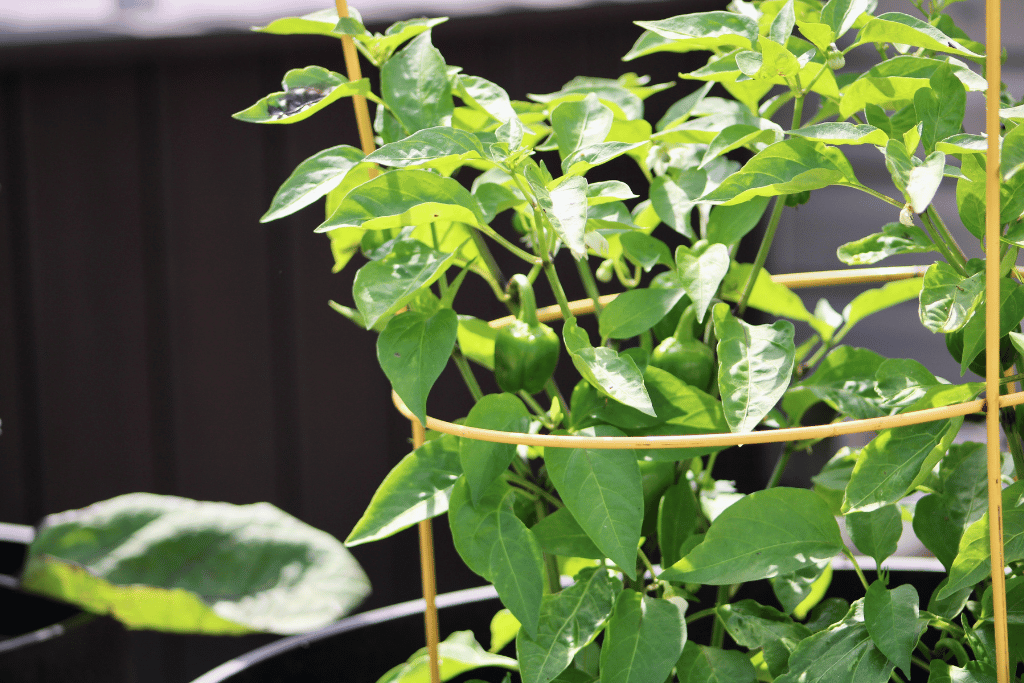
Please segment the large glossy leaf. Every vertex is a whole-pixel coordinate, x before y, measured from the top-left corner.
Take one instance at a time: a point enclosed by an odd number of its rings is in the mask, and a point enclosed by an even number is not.
[[[260,222],[269,222],[289,215],[307,206],[330,192],[344,180],[347,173],[358,165],[363,159],[363,152],[348,145],[340,145],[323,150],[303,161],[280,187],[275,195],[267,212],[261,217]]]
[[[459,450],[462,467],[474,504],[478,504],[481,497],[493,481],[499,477],[508,467],[516,453],[516,445],[490,442],[467,438],[460,438]],[[510,393],[485,395],[473,406],[465,420],[465,426],[508,432],[527,432],[530,420],[530,415],[520,399]]]
[[[948,570],[957,556],[960,540],[967,528],[980,519],[987,509],[986,451],[984,443],[965,443],[952,446],[940,465],[939,475],[942,482],[942,492],[930,494],[920,499],[915,507],[913,525],[915,533],[925,546],[932,551]]]
[[[494,667],[515,671],[517,667],[516,660],[485,651],[475,638],[472,631],[456,631],[439,643],[438,649],[440,681],[447,681],[462,674],[479,668]],[[405,662],[391,669],[380,678],[376,683],[430,683],[431,677],[429,655],[425,647],[416,652]]]
[[[381,230],[448,220],[462,222],[479,227],[486,226],[480,208],[472,194],[456,181],[425,170],[399,169],[382,174],[352,190],[327,220],[317,228],[316,232],[324,232],[342,227],[358,227],[368,230]]]
[[[861,320],[875,313],[915,298],[920,294],[923,286],[923,278],[911,278],[906,280],[891,282],[881,287],[867,290],[856,296],[843,310],[843,316],[846,321],[846,329],[850,328]]]
[[[366,510],[345,541],[346,545],[353,546],[386,538],[423,520],[432,518],[447,512],[452,487],[462,472],[459,460],[457,437],[445,436],[430,441],[407,455],[389,472],[372,497]]]
[[[833,35],[831,42],[845,34],[855,23],[863,13],[872,11],[874,4],[871,0],[829,0],[821,10],[821,22],[830,27]]]
[[[838,526],[825,500],[810,490],[778,487],[759,491],[744,497],[724,510],[712,523],[702,543],[681,560],[662,572],[660,578],[671,581],[720,585],[745,582],[787,574],[835,556],[844,548]]]
[[[717,615],[730,635],[739,645],[752,649],[762,648],[769,644],[782,638],[797,642],[811,635],[810,630],[804,625],[794,621],[788,616],[771,607],[762,605],[753,600],[746,599],[733,603],[727,603],[716,608]]]
[[[837,249],[837,257],[848,265],[870,265],[890,256],[911,253],[923,253],[936,250],[934,244],[921,228],[914,226],[905,226],[897,222],[886,224],[880,232],[871,234],[861,239],[844,244]]]
[[[29,548],[21,579],[23,589],[77,605],[85,611],[113,616],[130,628],[184,633],[239,634],[252,632],[297,633],[322,627],[352,610],[369,594],[369,583],[361,568],[339,541],[267,503],[240,506],[134,492],[83,508],[51,515],[43,520]]]
[[[605,555],[592,541],[567,508],[561,508],[546,516],[531,528],[541,547],[548,554],[566,557],[576,557],[592,559],[604,559]]]
[[[457,163],[466,159],[486,157],[483,146],[477,137],[468,132],[446,126],[438,126],[417,131],[408,137],[401,140],[384,145],[366,157],[366,161],[393,167],[419,166],[442,160],[447,162],[447,168],[451,168],[452,162]]]
[[[621,355],[611,348],[591,346],[588,334],[576,324],[575,319],[569,318],[563,328],[563,339],[567,350],[575,366],[581,375],[608,397],[651,416],[657,416],[643,381],[643,377],[633,360],[627,356]]]
[[[460,74],[457,83],[457,93],[466,103],[483,111],[499,122],[505,123],[514,118],[518,118],[506,91],[495,83],[480,77]]]
[[[600,102],[596,94],[590,93],[582,101],[568,101],[558,105],[551,113],[551,122],[553,134],[561,157],[564,160],[570,157],[573,153],[597,143],[601,143],[605,141],[611,129],[614,118],[612,110]]]
[[[612,615],[607,624],[600,657],[601,680],[607,683],[662,683],[667,678],[681,653],[687,638],[687,629],[684,617],[687,605],[682,598],[652,598],[627,588],[618,595]]]
[[[870,144],[878,146],[885,146],[889,138],[885,132],[873,126],[865,124],[856,124],[845,122],[830,122],[826,123],[814,124],[790,131],[790,135],[794,135],[810,140],[836,145],[845,144],[849,145]]]
[[[440,52],[432,45],[430,31],[417,35],[381,67],[380,76],[381,95],[390,112],[399,122],[407,135],[420,130],[448,124],[454,109],[451,86],[448,78],[446,65]]]
[[[342,97],[357,95],[366,96],[370,95],[370,87],[368,79],[351,82],[342,75],[317,66],[311,66],[303,69],[294,69],[287,72],[282,82],[283,91],[272,93],[246,109],[233,114],[233,118],[251,123],[289,124],[305,119]]]
[[[776,683],[833,683],[838,680],[847,680],[859,683],[884,683],[888,681],[894,665],[873,643],[864,622],[864,603],[859,599],[840,622],[801,641],[789,659],[789,672],[775,679]]]
[[[735,204],[755,196],[773,196],[818,189],[840,183],[855,183],[856,179],[848,162],[838,149],[801,138],[792,138],[771,145],[751,158],[740,171],[729,176],[715,189],[702,197],[701,201],[717,204]]]
[[[541,607],[541,614],[536,638],[532,638],[520,630],[516,645],[523,683],[549,683],[568,667],[574,657],[601,629],[611,613],[620,584],[603,568],[584,569],[575,578],[575,583],[555,594],[544,596]]]
[[[919,599],[916,589],[911,585],[903,585],[891,590],[887,589],[884,583],[876,581],[869,587],[864,599],[864,622],[872,641],[879,650],[909,677],[911,665],[911,653],[915,649],[923,627],[918,621],[919,611]]]
[[[687,292],[682,288],[667,289],[641,288],[626,291],[620,294],[603,309],[599,322],[599,333],[603,338],[626,339],[636,336],[648,330],[665,316]]]
[[[445,308],[432,315],[411,311],[393,317],[378,337],[377,346],[377,356],[381,367],[395,391],[422,424],[426,424],[426,400],[431,388],[445,367],[456,342],[458,323],[457,316],[453,310]]]
[[[920,295],[919,315],[923,325],[933,332],[949,333],[961,329],[968,321],[974,313],[981,301],[984,293],[984,276],[982,272],[965,278],[945,262],[938,262],[929,267],[925,275]]]
[[[678,232],[687,237],[692,241],[697,240],[691,224],[690,216],[698,198],[704,193],[708,179],[705,170],[689,169],[673,175],[663,175],[656,178],[651,182],[650,195],[651,203],[661,220]]]
[[[680,282],[693,303],[698,323],[702,323],[707,310],[730,266],[729,248],[722,244],[696,243],[692,249],[684,246],[678,247],[676,253],[676,265]]]
[[[857,44],[876,42],[907,45],[970,57],[980,57],[937,28],[919,19],[897,12],[891,12],[874,17],[863,26],[858,34]]]
[[[717,353],[719,361],[718,382],[726,419],[732,432],[748,432],[753,430],[781,398],[790,382],[795,355],[794,330],[792,323],[782,320],[769,325],[751,325],[733,316],[727,304],[717,304],[713,310],[715,331],[718,338]]]
[[[817,333],[829,339],[834,329],[823,321],[818,319],[808,311],[799,295],[784,285],[774,282],[770,274],[761,268],[748,302],[749,307],[777,316],[807,322]],[[722,283],[721,298],[730,301],[738,301],[750,276],[751,264],[740,264],[734,262]]]
[[[852,512],[845,517],[848,530],[855,545],[862,553],[875,559],[877,566],[881,566],[883,561],[894,553],[903,530],[902,517],[896,505],[889,504],[867,512]]]
[[[931,75],[929,88],[918,90],[915,94],[914,101],[916,112],[923,125],[921,136],[925,151],[930,153],[934,150],[936,142],[961,132],[966,104],[966,91],[964,86],[954,74],[950,65],[944,64]]]
[[[756,679],[756,672],[748,657],[739,651],[722,649],[700,645],[688,640],[676,667],[679,683],[753,683]]]
[[[926,78],[899,76],[873,76],[870,72],[842,88],[839,105],[841,117],[845,119],[869,105],[876,105],[889,110],[898,109],[913,102],[915,94],[919,89],[928,87],[929,83]]]
[[[945,168],[945,153],[936,151],[928,155],[923,163],[912,168],[908,176],[905,191],[908,202],[915,213],[922,213],[932,201],[941,183]]]
[[[1000,283],[999,337],[1006,336],[1009,332],[1017,330],[1021,321],[1024,317],[1024,287],[1017,282],[1008,278],[1003,278]],[[986,313],[984,305],[980,304],[975,314],[963,328],[963,353],[961,363],[961,377],[971,363],[985,348],[985,335]]]
[[[952,436],[958,430],[961,418],[955,418],[949,421],[936,421],[884,430],[863,449],[851,476],[842,512],[869,511],[900,500],[907,494],[921,472],[930,470],[945,451]],[[926,396],[910,407],[906,412],[973,400],[984,387],[979,383],[955,386],[945,385],[931,389]]]
[[[989,545],[989,519],[987,510],[982,517],[965,531],[960,541],[957,555],[951,567],[946,585],[939,591],[938,598],[945,598],[964,588],[973,586],[991,574],[991,559]],[[1024,558],[1024,507],[1021,503],[1024,492],[1024,481],[1018,481],[1002,490],[1003,518],[1003,538],[1005,561],[1011,563]]]
[[[637,25],[670,42],[653,41],[649,38],[641,37],[625,59],[630,59],[656,51],[665,50],[676,52],[685,52],[695,50],[710,50],[721,47],[732,46],[751,48],[757,40],[758,30],[756,21],[746,16],[722,11],[687,14],[657,21],[637,21]]]
[[[597,546],[631,578],[635,577],[636,555],[643,515],[643,497],[641,476],[634,451],[627,449],[613,449],[603,450],[579,448],[573,449],[545,448],[545,463],[548,473],[566,506]],[[599,426],[582,430],[580,434],[586,436],[623,436],[622,432],[611,427]]]
[[[705,234],[709,242],[720,243],[730,246],[736,243],[758,225],[768,205],[770,198],[759,196],[742,203],[727,206],[719,205],[711,209]]]
[[[503,603],[519,621],[527,634],[536,635],[544,582],[541,550],[534,536],[514,512],[515,491],[503,481],[495,481],[479,498],[479,503],[473,504],[465,477],[460,477],[453,488],[450,502],[449,521],[455,546],[461,557],[469,568],[493,583]]]

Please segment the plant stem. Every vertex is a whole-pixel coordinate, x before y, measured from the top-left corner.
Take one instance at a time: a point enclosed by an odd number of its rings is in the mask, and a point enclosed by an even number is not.
[[[1016,424],[1016,416],[1014,408],[1006,408],[1000,410],[1000,420],[1006,437],[1013,462],[1016,478],[1024,477],[1024,447],[1022,447],[1021,436]]]
[[[717,612],[716,608],[710,608],[694,613],[690,615],[685,618],[685,622],[689,624],[706,617],[715,615]]]
[[[453,349],[451,356],[475,402],[481,401],[484,394],[470,367],[468,362],[464,355],[458,347]]]
[[[568,421],[567,424],[572,424],[570,405],[565,399],[553,378],[550,378],[544,388],[546,393],[551,400],[557,400],[560,404],[562,413]]]
[[[717,648],[722,648],[724,641],[725,630],[723,621],[717,617],[714,623],[711,641],[711,646]],[[716,598],[716,615],[717,613],[717,608],[728,602],[730,586],[726,584],[718,586]]]
[[[599,300],[600,294],[598,290],[597,285],[589,265],[589,261],[586,257],[575,262],[583,285],[588,297],[593,301],[595,312],[595,316],[599,317],[603,309]]]
[[[543,270],[548,280],[553,293],[562,313],[564,319],[567,320],[574,317],[570,309],[568,300],[563,289],[553,264],[550,260],[545,259],[543,262]]]
[[[738,303],[738,314],[743,315],[757,279],[763,267],[774,238],[783,206],[785,195],[776,197],[769,223],[749,275]]]
[[[855,571],[865,590],[868,590],[870,586],[862,570],[859,566],[852,553],[848,548],[844,547],[842,551],[843,553],[851,562]]]
[[[851,183],[837,183],[837,185],[844,186],[859,190],[871,195],[878,199],[895,207],[901,209],[905,205],[864,185]]]
[[[474,243],[481,255],[485,266],[499,287],[503,289],[506,283],[506,279],[500,269],[493,255],[479,231],[472,229],[470,231]]]
[[[504,474],[508,481],[538,496],[542,497],[553,505],[558,508],[564,507],[562,502],[541,487],[522,476],[516,473],[509,471]]]
[[[523,400],[534,414],[535,417],[548,429],[553,429],[553,426],[547,413],[539,403],[525,390],[520,390],[518,393],[519,398]]]
[[[655,577],[656,573],[652,564],[649,559],[643,551],[639,546],[637,551],[639,556],[647,571],[650,572],[652,579]]]
[[[548,553],[543,553],[544,572],[547,582],[549,593],[554,594],[559,592],[561,588],[559,577],[559,571],[556,557]],[[546,517],[546,509],[542,500],[536,498],[535,503],[535,510],[537,515],[538,523]]]
[[[941,236],[945,239],[961,266],[966,266],[966,258],[964,253],[960,246],[951,233],[939,214],[931,204],[925,209]]]
[[[531,264],[535,264],[539,261],[538,257],[520,248],[502,236],[491,228],[487,227],[486,229],[481,228],[480,230],[493,239],[519,258]]]
[[[966,274],[966,270],[963,264],[957,261],[953,253],[950,249],[948,245],[930,219],[926,212],[920,215],[926,231],[929,237],[950,266],[956,270],[962,275]]]
[[[765,488],[772,488],[777,486],[791,457],[792,453],[790,443],[787,443],[775,466],[768,482]]]

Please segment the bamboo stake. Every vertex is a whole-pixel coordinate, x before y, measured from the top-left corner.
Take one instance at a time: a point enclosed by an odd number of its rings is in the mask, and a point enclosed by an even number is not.
[[[1000,246],[1000,130],[999,109],[1001,78],[1001,13],[1000,0],[986,0],[986,129],[988,142],[986,160],[986,395],[990,400],[999,395],[999,370]],[[989,405],[986,411],[988,506],[997,679],[999,683],[1008,683],[1010,679],[1008,652],[1008,638],[1003,533],[999,407]]]
[[[439,642],[439,627],[436,603],[436,580],[432,528],[429,520],[424,520],[418,524],[422,590],[425,603],[424,617],[431,683],[440,683],[438,646]],[[375,150],[374,138],[366,98],[355,94],[352,98],[362,152],[367,155]],[[341,40],[347,74],[350,81],[361,81],[362,75],[356,48],[352,36],[343,36]],[[424,444],[424,426],[416,419],[411,417],[414,448],[418,448]],[[335,0],[338,18],[349,17],[349,12],[346,0]],[[370,170],[370,178],[376,177],[377,173],[375,168]]]

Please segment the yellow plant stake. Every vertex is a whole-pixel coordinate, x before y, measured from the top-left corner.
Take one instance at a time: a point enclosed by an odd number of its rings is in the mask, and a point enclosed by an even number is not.
[[[436,584],[432,529],[430,520],[425,520],[418,523],[421,569],[421,576],[423,596],[425,601],[425,610],[424,614],[431,683],[440,683],[438,650],[439,638],[439,628],[436,604]],[[366,98],[360,95],[353,95],[352,98],[362,150],[367,155],[375,150],[373,135]],[[342,44],[347,73],[349,81],[359,81],[362,77],[356,48],[352,36],[342,36]],[[424,427],[414,417],[412,420],[413,444],[414,449],[424,445]],[[334,0],[339,18],[350,16],[346,0]],[[370,177],[376,177],[376,170],[371,170]]]
[[[997,680],[1001,683],[1009,683],[1008,645],[1001,495],[1001,460],[999,430],[999,369],[1000,239],[1000,131],[999,106],[1001,75],[1001,21],[999,0],[986,0],[986,71],[988,87],[986,93],[986,128],[988,139],[986,162],[986,384],[987,465],[989,527],[995,635]]]

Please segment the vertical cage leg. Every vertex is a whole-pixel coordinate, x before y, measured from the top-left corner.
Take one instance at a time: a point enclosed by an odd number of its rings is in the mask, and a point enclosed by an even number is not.
[[[431,683],[440,683],[438,646],[439,642],[439,627],[436,603],[436,590],[435,567],[431,521],[427,519],[418,523],[421,570],[422,591],[425,602],[425,610],[424,614],[427,646],[429,658]],[[412,427],[414,448],[418,448],[424,444],[424,426],[414,417],[411,421]]]

